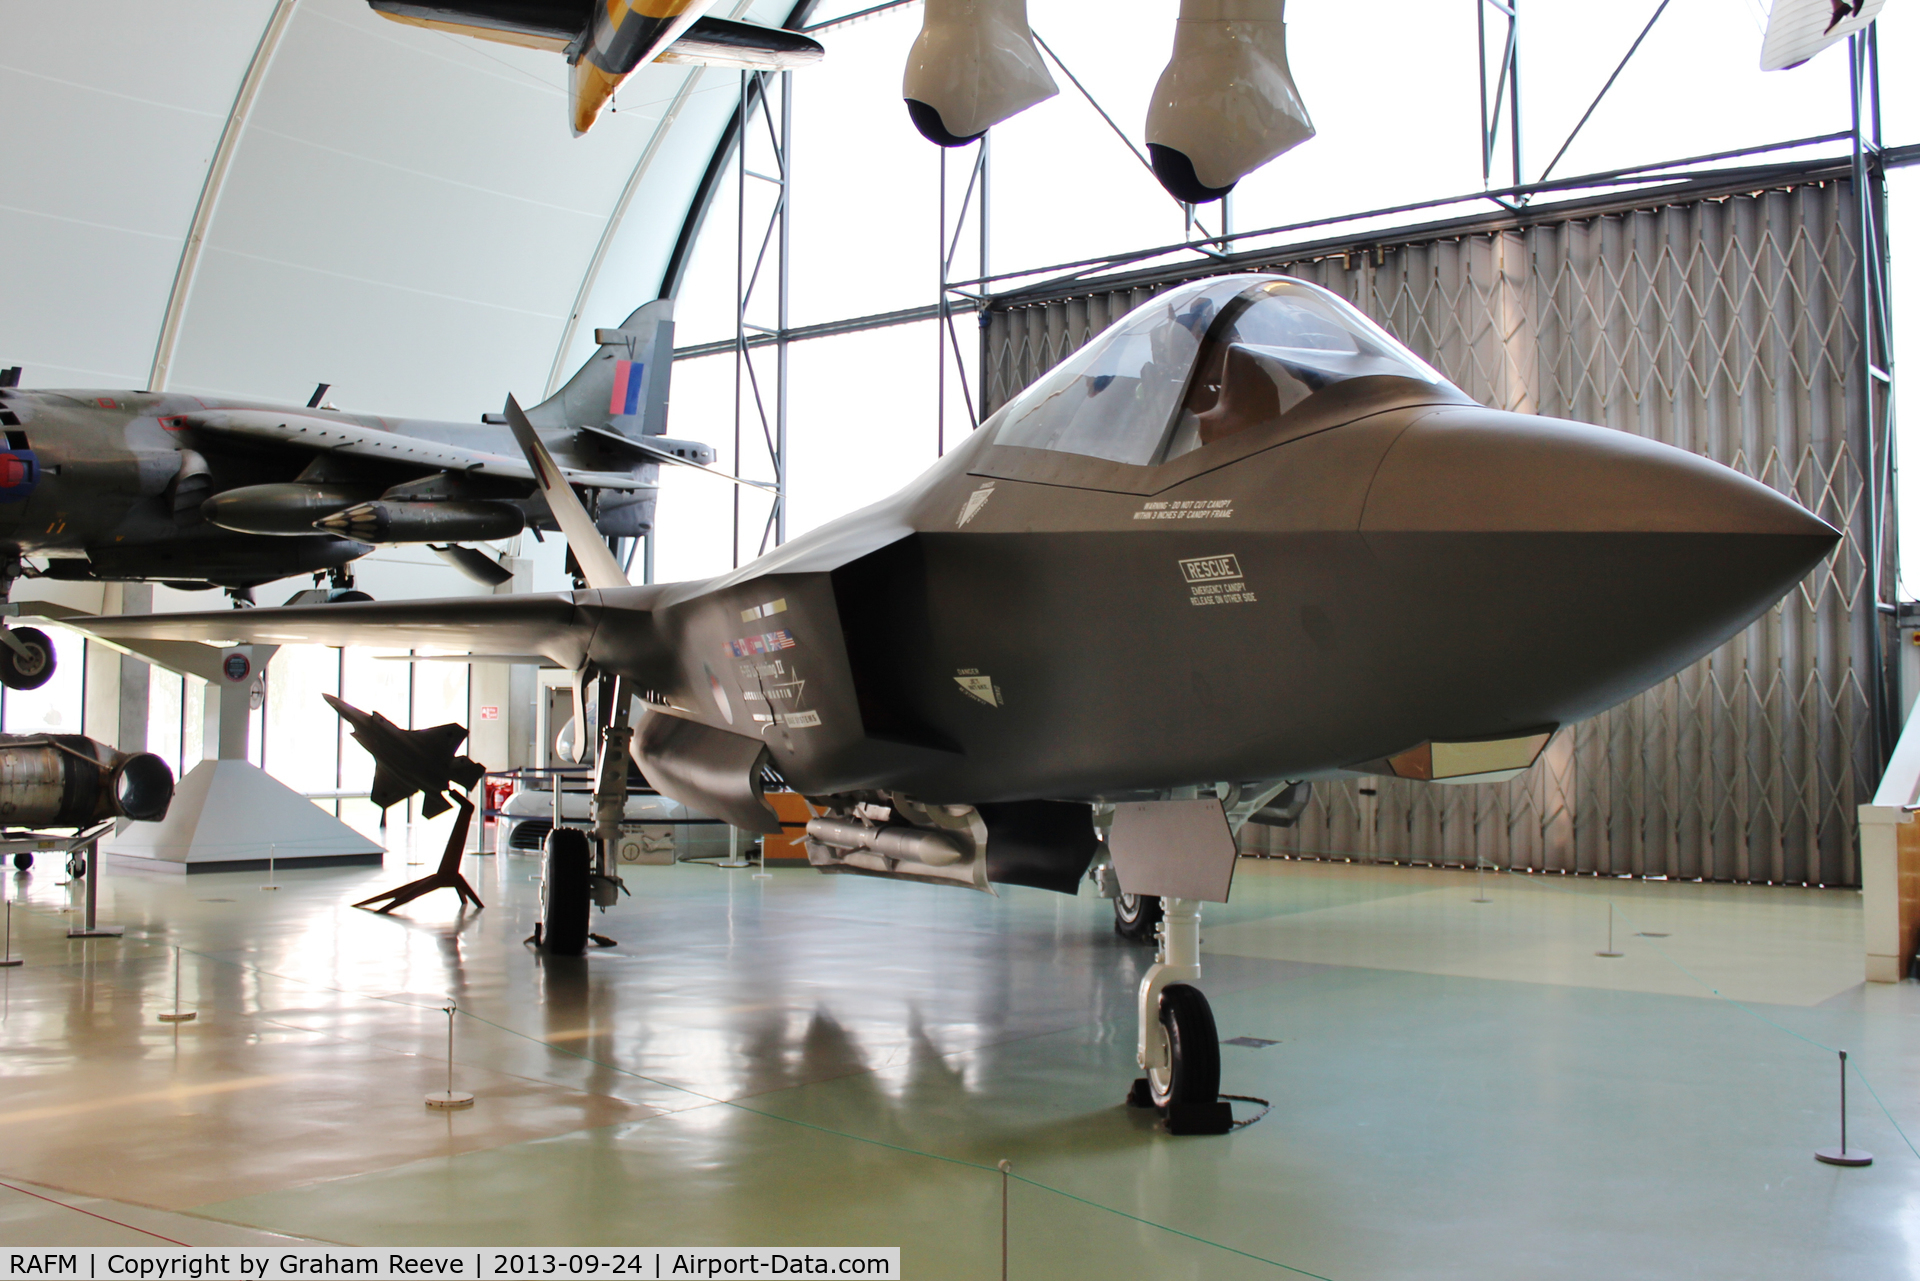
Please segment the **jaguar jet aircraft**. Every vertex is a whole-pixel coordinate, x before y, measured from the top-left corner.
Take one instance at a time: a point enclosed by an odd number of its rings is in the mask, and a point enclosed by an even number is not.
[[[498,414],[470,425],[341,413],[319,403],[324,387],[304,408],[140,390],[22,390],[12,369],[0,384],[0,602],[23,572],[65,579],[161,581],[184,587],[221,586],[246,601],[253,586],[298,574],[330,574],[338,597],[351,587],[350,564],[378,544],[426,543],[471,576],[495,585],[508,576],[495,560],[464,544],[554,526],[520,450]],[[619,328],[598,330],[599,349],[557,394],[527,412],[575,485],[595,491],[596,528],[609,537],[650,533],[660,463],[705,466],[714,456],[706,445],[664,437],[672,354],[671,302],[661,300],[637,309]],[[29,689],[53,674],[52,648],[36,628],[0,631],[0,684]],[[44,568],[25,569],[28,556],[44,560]]]
[[[778,830],[761,789],[777,777],[824,812],[808,824],[810,860],[822,870],[976,888],[1012,883],[1072,893],[1095,860],[1110,861],[1120,893],[1162,896],[1159,961],[1142,981],[1137,1102],[1162,1108],[1172,1128],[1216,1132],[1227,1122],[1211,1015],[1199,991],[1198,902],[1225,900],[1234,852],[1230,828],[1304,780],[1358,772],[1440,782],[1506,778],[1532,765],[1552,734],[1677,672],[1755,620],[1834,548],[1838,534],[1788,498],[1717,463],[1619,431],[1483,408],[1330,292],[1283,277],[1235,275],[1176,286],[1126,315],[1026,390],[905,490],[709,581],[628,587],[580,508],[551,493],[590,589],[566,594],[104,619],[95,628],[109,637],[465,647],[477,654],[540,654],[603,681],[599,796],[621,796],[628,751],[660,793],[747,829]],[[605,906],[617,886],[605,853],[564,829],[548,840],[547,935],[581,939],[578,862],[598,858],[591,894]],[[509,401],[509,416],[537,469],[549,466],[530,424]],[[637,727],[623,724],[624,689],[643,701]]]
[[[367,0],[373,10],[396,22],[563,54],[570,67],[571,124],[575,137],[588,132],[623,80],[641,65],[651,62],[724,66],[755,70],[781,70],[819,61],[825,52],[817,41],[793,31],[704,16],[715,0]]]

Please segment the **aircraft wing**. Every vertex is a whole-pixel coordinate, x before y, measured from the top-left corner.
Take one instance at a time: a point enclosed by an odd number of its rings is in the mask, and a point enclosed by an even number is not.
[[[824,55],[824,48],[816,41],[797,32],[712,17],[702,17],[654,60],[663,64],[690,64],[739,68],[749,70],[783,70],[818,62]]]
[[[525,460],[363,426],[337,417],[261,410],[211,410],[180,415],[180,422],[196,431],[261,442],[420,466],[424,469],[471,472],[532,483],[535,477]],[[559,469],[570,484],[590,488],[629,491],[653,488],[627,473]]]
[[[523,0],[510,6],[497,3],[459,3],[448,0],[368,0],[372,8],[386,18],[409,25],[525,47],[561,53],[584,30],[591,15],[591,0]]]
[[[598,612],[583,609],[570,594],[547,594],[380,602],[364,602],[94,618],[86,628],[110,640],[150,639],[228,644],[248,643],[346,645],[391,648],[429,647],[449,650],[542,655],[568,669],[579,669],[599,623]]]

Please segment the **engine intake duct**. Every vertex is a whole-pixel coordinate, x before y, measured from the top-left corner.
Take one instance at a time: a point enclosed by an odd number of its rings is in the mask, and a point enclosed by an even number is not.
[[[11,828],[80,828],[115,818],[157,822],[166,815],[174,792],[174,778],[167,762],[150,753],[126,753],[81,735],[0,735],[0,825]]]

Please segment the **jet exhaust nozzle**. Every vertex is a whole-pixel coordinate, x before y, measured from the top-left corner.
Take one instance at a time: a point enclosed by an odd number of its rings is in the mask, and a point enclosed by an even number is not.
[[[1155,174],[1172,196],[1190,204],[1222,199],[1248,173],[1314,136],[1315,130],[1291,74],[1285,47],[1284,0],[1183,0],[1171,58],[1156,84],[1147,117],[1146,142]]]
[[[914,126],[930,141],[946,148],[977,141],[989,128],[1059,93],[1028,28],[1025,0],[926,0],[922,29],[909,52],[902,92]]]
[[[151,753],[126,753],[81,735],[0,735],[0,825],[12,828],[81,828],[118,817],[149,822],[164,818],[173,797],[175,780],[168,764]]]

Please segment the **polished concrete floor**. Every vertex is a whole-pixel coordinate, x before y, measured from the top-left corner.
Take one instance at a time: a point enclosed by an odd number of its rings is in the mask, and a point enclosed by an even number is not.
[[[1014,889],[999,897],[783,869],[766,878],[703,866],[637,869],[630,898],[596,925],[620,944],[584,960],[545,959],[521,945],[536,908],[535,862],[515,857],[466,864],[489,908],[460,917],[444,893],[384,919],[345,905],[419,869],[307,871],[181,878],[110,871],[100,915],[127,927],[123,940],[67,940],[75,902],[56,865],[7,876],[18,968],[0,971],[0,1244],[238,1243],[300,1237],[350,1243],[899,1245],[915,1280],[997,1276],[1002,1159],[1011,1160],[1011,1275],[1018,1278],[1246,1278],[1290,1275],[1275,1264],[1326,1278],[1896,1277],[1920,1274],[1920,1161],[1865,1087],[1920,1141],[1920,986],[1862,986],[1858,895],[1840,892],[1492,876],[1437,871],[1244,860],[1230,905],[1207,909],[1205,981],[1224,1035],[1274,1043],[1223,1049],[1225,1089],[1273,1101],[1265,1119],[1226,1138],[1171,1138],[1119,1103],[1133,1068],[1132,990],[1149,954],[1112,936],[1106,903]],[[1851,1139],[1878,1156],[1867,1170],[1817,1165],[1811,1150],[1837,1140],[1837,1063],[1827,1046],[1855,1054]],[[432,1113],[422,1095],[447,1086],[447,1004],[455,1004],[454,1086],[478,1096],[471,1111]],[[168,1026],[175,944],[191,1023]],[[1619,958],[1604,958],[1610,906]]]

